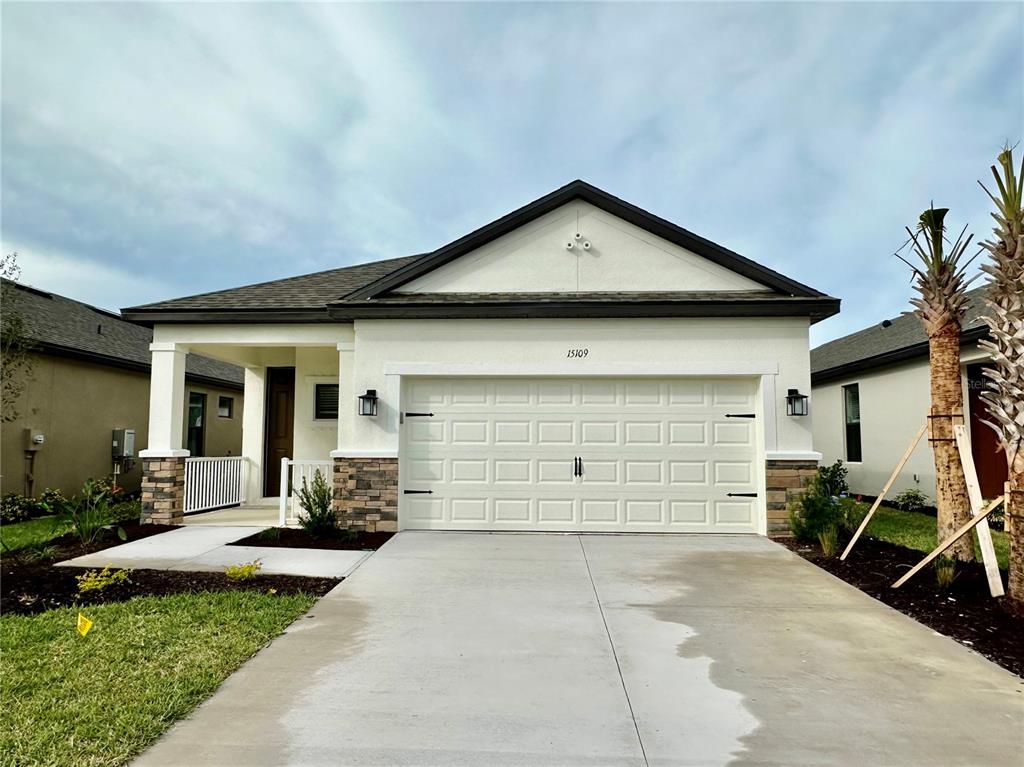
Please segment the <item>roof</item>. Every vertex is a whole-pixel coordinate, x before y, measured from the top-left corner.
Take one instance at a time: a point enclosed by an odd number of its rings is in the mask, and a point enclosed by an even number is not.
[[[928,339],[919,317],[910,313],[905,313],[817,347],[811,351],[812,382],[817,384],[853,373],[911,359],[928,354]],[[986,335],[987,327],[981,318],[985,309],[984,295],[987,288],[979,287],[967,292],[968,302],[963,328],[963,342],[972,342]]]
[[[152,329],[124,320],[117,314],[62,296],[4,280],[5,287],[12,286],[16,291],[17,310],[23,319],[26,335],[40,351],[141,371],[148,371],[151,363],[150,345],[153,335]],[[239,389],[243,386],[244,372],[240,367],[194,354],[188,354],[186,360],[186,377],[193,380]]]
[[[547,307],[545,316],[702,316],[710,314],[781,314],[810,317],[814,322],[839,312],[839,301],[583,182],[578,179],[430,253],[376,262],[124,309],[123,315],[136,322],[314,322],[347,321],[358,318],[520,316],[540,302]],[[391,291],[518,228],[555,209],[578,198],[765,286],[765,293],[585,294],[411,294],[395,294]]]

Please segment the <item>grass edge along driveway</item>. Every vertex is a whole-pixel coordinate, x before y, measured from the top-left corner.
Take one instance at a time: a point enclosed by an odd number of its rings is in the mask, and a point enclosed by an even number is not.
[[[0,732],[0,765],[106,766],[124,764],[205,699],[236,669],[316,602],[312,596],[279,596],[250,592],[206,592],[162,597],[144,597],[82,610],[95,624],[87,636],[81,637],[74,631],[78,608],[63,608],[32,616],[5,616],[0,619],[0,693],[5,704]]]

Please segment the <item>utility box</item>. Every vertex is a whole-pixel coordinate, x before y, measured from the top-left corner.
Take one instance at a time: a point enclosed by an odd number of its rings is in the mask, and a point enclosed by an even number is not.
[[[135,457],[135,429],[114,429],[112,437],[112,459],[117,460],[131,459]]]
[[[45,437],[43,433],[37,429],[27,428],[24,430],[25,440],[25,444],[24,449],[29,452],[39,451],[43,446],[45,442]]]

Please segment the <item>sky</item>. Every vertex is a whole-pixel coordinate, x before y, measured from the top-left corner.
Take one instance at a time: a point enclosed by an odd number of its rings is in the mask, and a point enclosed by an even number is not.
[[[968,226],[978,240],[990,234],[990,203],[978,186],[1003,145],[1024,139],[1024,3],[342,4],[3,3],[0,174],[2,248],[19,254],[25,283],[111,309],[434,249],[578,177],[843,301],[843,313],[811,328],[814,345],[908,310],[910,272],[893,254],[928,204],[950,208],[949,227]]]

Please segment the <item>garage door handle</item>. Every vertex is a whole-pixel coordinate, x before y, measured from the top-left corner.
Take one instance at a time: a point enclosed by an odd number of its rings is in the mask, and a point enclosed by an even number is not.
[[[758,497],[758,493],[735,493],[729,492],[731,493],[727,493],[727,497]]]
[[[403,494],[433,494],[433,490],[412,490],[408,489],[403,491]]]
[[[404,415],[406,417],[433,417],[434,415],[433,413],[413,412],[405,412]]]
[[[752,419],[756,417],[756,413],[729,413],[725,414],[725,418],[748,418]]]

